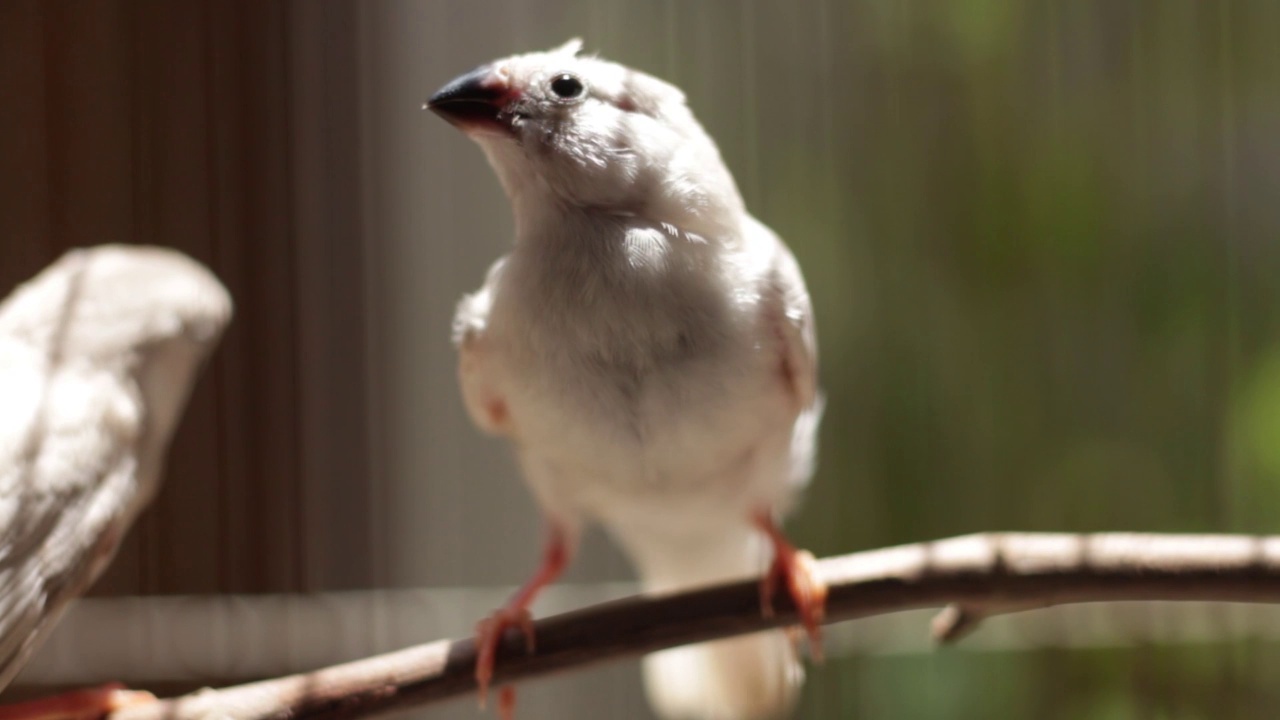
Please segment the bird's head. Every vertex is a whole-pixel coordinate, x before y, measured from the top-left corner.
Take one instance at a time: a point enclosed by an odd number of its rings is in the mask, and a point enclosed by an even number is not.
[[[715,225],[741,212],[741,199],[716,147],[686,106],[684,95],[678,88],[654,77],[596,57],[581,55],[581,41],[575,39],[556,49],[513,56],[480,67],[453,80],[433,95],[425,105],[481,144],[519,214],[523,203],[557,203],[570,207],[640,214],[696,232],[715,232]]]

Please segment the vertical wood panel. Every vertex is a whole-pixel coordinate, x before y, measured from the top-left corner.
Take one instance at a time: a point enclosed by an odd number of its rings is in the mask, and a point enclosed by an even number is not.
[[[93,591],[98,594],[293,591],[307,587],[305,507],[300,443],[300,268],[296,246],[289,6],[283,2],[25,0],[0,3],[0,91],[7,107],[0,115],[0,293],[30,276],[69,247],[104,242],[153,243],[175,247],[210,265],[237,300],[237,319],[196,390],[173,445],[165,488],[127,539],[116,562]],[[311,262],[308,301],[323,307],[334,291],[331,262],[351,263],[350,253],[330,242],[331,253]],[[339,455],[344,474],[358,474],[362,453]],[[339,430],[322,422],[310,442],[326,446],[325,434]],[[348,341],[334,334],[314,347],[321,351]],[[313,332],[327,333],[326,318],[311,322]],[[340,527],[325,547],[343,547]],[[343,413],[345,408],[321,406],[318,413]],[[326,226],[313,227],[322,246]],[[343,360],[330,370],[345,372],[350,364]],[[338,405],[353,403],[360,387]],[[345,139],[329,135],[319,139],[340,143]],[[311,201],[319,207],[327,188]],[[332,473],[311,482],[329,483]],[[316,386],[333,380],[322,374]]]
[[[244,53],[248,41],[241,32],[247,11],[241,3],[212,3],[207,9],[207,31],[215,40],[209,48],[206,94],[213,109],[207,146],[211,173],[211,191],[216,200],[210,216],[216,262],[226,270],[225,280],[238,288],[245,284],[243,273],[231,269],[241,267],[246,253],[243,240],[248,221],[245,179],[251,165],[246,148],[246,132],[242,118],[250,111],[243,85],[248,74]],[[250,525],[243,508],[250,504],[247,484],[229,478],[248,478],[250,465],[240,424],[233,419],[248,411],[241,394],[245,388],[243,363],[233,368],[229,364],[220,368],[216,413],[208,431],[218,439],[219,456],[215,459],[220,479],[216,507],[216,559],[217,585],[220,591],[243,591],[256,587],[248,578],[254,548],[250,541]]]
[[[129,241],[133,235],[132,218],[133,199],[129,102],[132,88],[125,23],[127,18],[119,3],[84,3],[52,2],[44,6],[47,67],[47,119],[50,129],[51,194],[56,200],[51,219],[51,237],[61,247],[94,243]]]
[[[345,2],[304,2],[292,5],[291,91],[294,147],[294,205],[299,251],[296,258],[298,283],[296,302],[307,311],[299,314],[299,352],[307,361],[299,365],[300,436],[304,444],[304,568],[306,585],[333,588],[365,587],[378,580],[374,568],[379,559],[374,534],[373,485],[370,479],[366,401],[368,394],[364,321],[367,311],[360,205],[361,183],[358,115],[356,6]]]
[[[237,406],[230,416],[252,418],[252,432],[230,427],[228,432],[244,441],[246,481],[237,503],[228,512],[244,514],[249,558],[242,580],[254,589],[301,589],[301,506],[297,404],[297,375],[298,369],[295,277],[292,214],[289,186],[290,129],[288,117],[287,16],[284,3],[245,3],[241,4],[236,32],[243,44],[237,91],[244,99],[239,120],[245,171],[237,180],[247,214],[238,238],[226,244],[238,254],[233,263],[243,290],[243,305],[251,310],[241,325],[244,362],[238,369],[239,389],[226,395]]]
[[[36,1],[0,3],[0,97],[6,98],[5,109],[0,114],[0,253],[0,287],[7,288],[32,275],[57,255],[50,233],[49,171],[47,154],[49,129],[46,119],[46,80],[42,7]]]

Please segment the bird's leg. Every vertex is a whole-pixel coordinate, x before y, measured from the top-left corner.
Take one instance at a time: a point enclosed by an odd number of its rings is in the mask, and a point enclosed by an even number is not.
[[[796,549],[783,534],[768,512],[760,512],[753,516],[753,523],[769,538],[774,550],[774,558],[770,568],[761,581],[761,598],[763,614],[768,617],[773,615],[773,599],[780,583],[784,583],[796,607],[802,623],[809,637],[812,658],[820,662],[822,658],[821,627],[824,618],[827,593],[827,586],[818,573],[815,559],[810,552]]]
[[[550,524],[541,564],[531,579],[524,584],[503,607],[476,625],[477,660],[475,674],[479,688],[481,708],[485,705],[488,688],[492,679],[498,646],[506,629],[513,626],[520,628],[524,636],[527,653],[535,651],[535,639],[532,617],[528,609],[540,591],[560,575],[568,563],[570,548],[563,528],[553,520]],[[504,688],[500,697],[499,710],[504,720],[513,717],[515,701],[514,689]]]
[[[157,698],[149,692],[126,690],[121,683],[110,683],[95,688],[83,689],[43,698],[0,706],[0,720],[92,720],[126,707],[154,702]]]

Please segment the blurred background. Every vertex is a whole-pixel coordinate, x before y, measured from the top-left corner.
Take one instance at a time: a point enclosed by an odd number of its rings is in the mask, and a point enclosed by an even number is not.
[[[163,693],[299,670],[439,637],[465,635],[537,562],[540,523],[504,446],[473,431],[459,402],[448,335],[453,306],[511,241],[511,217],[479,149],[419,105],[448,79],[487,60],[583,37],[589,50],[676,82],[721,148],[752,211],[792,244],[815,300],[828,402],[819,472],[789,531],[820,556],[982,530],[1275,532],[1280,498],[1280,3],[1183,1],[665,0],[415,1],[5,0],[0,11],[0,293],[74,246],[114,241],[174,245],[210,265],[235,294],[239,316],[199,387],[172,452],[167,486],[105,577],[14,687],[12,697],[114,678]],[[858,622],[833,630],[831,660],[811,672],[801,718],[1273,718],[1280,699],[1280,612],[1259,607],[1082,607],[995,619],[956,649],[927,646],[927,613]],[[633,659],[522,689],[522,717],[648,719]],[[597,532],[568,576],[537,608],[548,613],[629,592],[629,566]],[[415,712],[423,718],[475,718],[470,699]]]

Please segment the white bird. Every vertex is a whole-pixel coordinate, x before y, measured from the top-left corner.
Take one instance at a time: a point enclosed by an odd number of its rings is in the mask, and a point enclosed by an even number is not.
[[[584,522],[600,522],[629,554],[647,591],[667,591],[749,576],[763,569],[770,546],[775,559],[762,587],[766,606],[778,581],[789,590],[816,645],[826,593],[807,555],[788,544],[774,524],[811,476],[821,399],[817,384],[816,340],[810,301],[799,268],[783,241],[749,214],[715,144],[691,114],[679,89],[654,77],[580,52],[578,40],[551,51],[512,56],[483,66],[445,85],[425,105],[479,142],[512,205],[517,233],[513,249],[493,265],[482,287],[459,304],[454,326],[465,406],[480,429],[509,438],[549,528],[543,566],[503,609],[479,626],[477,676],[483,692],[491,678],[497,639],[507,625],[529,628],[527,607],[573,556]],[[782,629],[655,653],[645,660],[646,685],[654,707],[666,718],[742,720],[786,715],[804,677],[793,646]],[[514,696],[504,688],[502,708],[508,713]]]
[[[228,292],[206,268],[176,251],[154,247],[102,246],[69,252],[0,303],[0,689],[5,688],[53,627],[70,600],[82,594],[109,564],[129,526],[158,491],[168,446],[202,362],[220,338],[233,310]],[[0,717],[94,716],[149,695],[103,688],[1,708]]]

